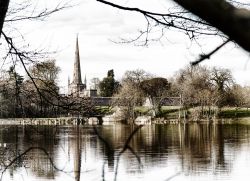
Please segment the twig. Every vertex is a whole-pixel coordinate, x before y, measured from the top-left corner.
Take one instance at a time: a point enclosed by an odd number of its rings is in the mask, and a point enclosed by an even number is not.
[[[224,46],[232,40],[229,39],[227,40],[213,50],[209,53],[207,54],[201,54],[198,60],[191,62],[191,65],[194,66],[198,64],[207,59],[211,59],[209,58]]]
[[[129,144],[133,137],[143,126],[144,125],[141,125],[137,127],[130,135],[126,141],[122,150],[118,153],[116,166],[115,173],[114,181],[116,181],[117,180],[118,168],[121,155],[128,149],[133,153],[136,157],[139,163],[140,164],[141,164],[141,160],[137,158],[139,158],[139,156],[133,151],[130,150],[134,150],[129,146]]]
[[[31,147],[29,148],[19,155],[12,160],[11,160],[9,164],[5,166],[5,167],[1,173],[0,181],[1,180],[2,180],[4,172],[14,163],[19,159],[25,155],[29,152],[33,150],[40,150],[44,152],[47,156],[49,160],[52,165],[56,170],[61,171],[65,173],[72,173],[70,172],[66,172],[63,170],[57,167],[54,163],[52,159],[49,155],[49,154],[46,149],[45,149],[41,147]]]

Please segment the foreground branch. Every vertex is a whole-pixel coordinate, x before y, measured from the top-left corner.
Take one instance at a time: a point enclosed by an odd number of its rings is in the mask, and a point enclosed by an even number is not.
[[[242,8],[236,8],[231,4],[223,0],[173,0],[186,9],[204,20],[221,31],[226,35],[233,41],[239,45],[246,50],[250,52],[250,11],[246,9]]]
[[[147,11],[137,8],[132,8],[123,6],[103,0],[97,0],[97,1],[110,6],[120,9],[128,11],[132,11],[137,12],[142,14],[146,17],[155,22],[159,25],[166,27],[171,27],[181,31],[188,35],[190,39],[194,38],[198,35],[218,35],[222,37],[226,37],[236,43],[244,49],[250,52],[250,10],[242,8],[237,8],[230,3],[235,3],[235,1],[228,2],[224,0],[173,0],[189,12],[195,14],[197,17],[194,16],[190,18],[190,14],[186,12],[184,11],[180,13],[158,13]],[[247,4],[237,3],[242,6]],[[189,16],[185,15],[189,14]],[[222,33],[218,32],[221,31]]]
[[[137,12],[141,14],[145,17],[147,25],[146,30],[144,31],[140,31],[140,35],[133,39],[127,42],[132,42],[137,41],[142,38],[144,38],[144,44],[141,45],[147,45],[148,42],[157,40],[158,39],[154,38],[151,40],[148,38],[152,28],[159,28],[161,29],[160,34],[158,40],[162,39],[161,38],[164,34],[164,29],[168,30],[170,28],[180,31],[186,34],[190,39],[194,39],[200,35],[218,35],[224,37],[223,35],[219,33],[217,29],[213,28],[210,24],[198,18],[193,16],[189,13],[184,10],[172,12],[169,10],[165,13],[160,13],[148,11],[136,7],[132,7],[122,6],[108,1],[102,0],[96,0],[99,2],[122,10],[129,11]]]
[[[232,40],[229,40],[228,38],[228,40],[224,42],[209,53],[207,54],[201,54],[198,60],[191,62],[191,65],[195,66],[196,65],[207,59],[210,59],[210,57],[223,47],[228,43]]]
[[[9,0],[0,0],[0,37],[1,39],[1,34],[5,18],[9,5]]]

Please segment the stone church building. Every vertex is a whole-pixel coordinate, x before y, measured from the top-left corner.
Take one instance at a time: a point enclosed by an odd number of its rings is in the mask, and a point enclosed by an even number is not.
[[[80,56],[79,51],[78,36],[76,39],[75,60],[74,63],[73,75],[73,79],[71,83],[69,78],[68,81],[68,96],[77,97],[96,97],[97,95],[97,90],[93,89],[87,89],[87,84],[86,75],[83,83],[82,80],[81,73]]]

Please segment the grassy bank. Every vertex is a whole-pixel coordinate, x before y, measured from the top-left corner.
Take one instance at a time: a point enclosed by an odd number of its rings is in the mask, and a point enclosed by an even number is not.
[[[250,109],[246,108],[239,108],[231,107],[228,107],[221,109],[216,116],[216,118],[241,118],[250,117]],[[183,112],[182,110],[180,114],[179,111],[180,109],[180,107],[176,106],[162,106],[160,115],[159,116],[159,117],[163,117],[167,119],[175,119],[179,118],[179,114],[181,115],[182,118],[183,116]],[[141,106],[136,108],[135,112],[140,115],[144,115],[148,113],[149,112],[149,108]],[[186,116],[190,118],[197,112],[197,109],[195,108],[191,108],[186,112]],[[208,112],[208,110],[203,110],[203,113]]]
[[[244,108],[223,108],[218,114],[218,118],[237,118],[250,117],[250,109]]]

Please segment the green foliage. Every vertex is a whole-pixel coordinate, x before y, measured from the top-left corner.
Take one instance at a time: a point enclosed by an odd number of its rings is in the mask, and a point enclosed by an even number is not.
[[[165,78],[157,77],[159,78],[154,78],[142,81],[140,86],[143,91],[147,96],[154,97],[161,97],[170,87],[170,83]]]
[[[109,106],[95,106],[95,110],[94,110],[96,114],[101,114],[101,115],[105,114],[109,114],[113,112],[112,108]]]
[[[114,78],[114,70],[112,69],[108,71],[107,76],[107,77],[111,77]]]
[[[1,92],[0,96],[1,96],[0,102],[5,106],[1,106],[1,117],[46,117],[56,115],[58,107],[54,106],[58,103],[59,93],[59,88],[57,85],[57,80],[58,74],[60,70],[55,64],[55,60],[50,60],[42,62],[36,63],[31,66],[29,70],[32,78],[28,77],[28,79],[24,80],[23,76],[22,76],[16,72],[15,67],[11,67],[6,73],[5,71],[5,76],[1,77],[0,85]]]
[[[246,117],[250,117],[250,110],[246,109],[224,109],[220,111],[218,115],[219,118],[237,118]]]
[[[161,107],[160,103],[162,98],[168,94],[168,90],[170,89],[170,83],[165,78],[157,77],[158,78],[153,78],[146,80],[142,81],[140,87],[144,94],[149,97],[149,100],[153,106],[152,115],[157,117],[162,115],[161,111]]]
[[[100,91],[100,95],[104,97],[112,97],[115,92],[117,89],[119,85],[119,81],[118,83],[114,78],[114,72],[113,70],[109,70],[107,74],[107,77],[103,78],[103,79],[99,84]]]
[[[21,94],[22,92],[23,83],[24,77],[19,74],[16,71],[14,66],[11,66],[7,72],[6,77],[5,79],[1,81],[1,89],[0,104],[2,105],[1,108],[0,113],[1,111],[1,117],[17,117],[21,116],[23,107],[22,106]]]

